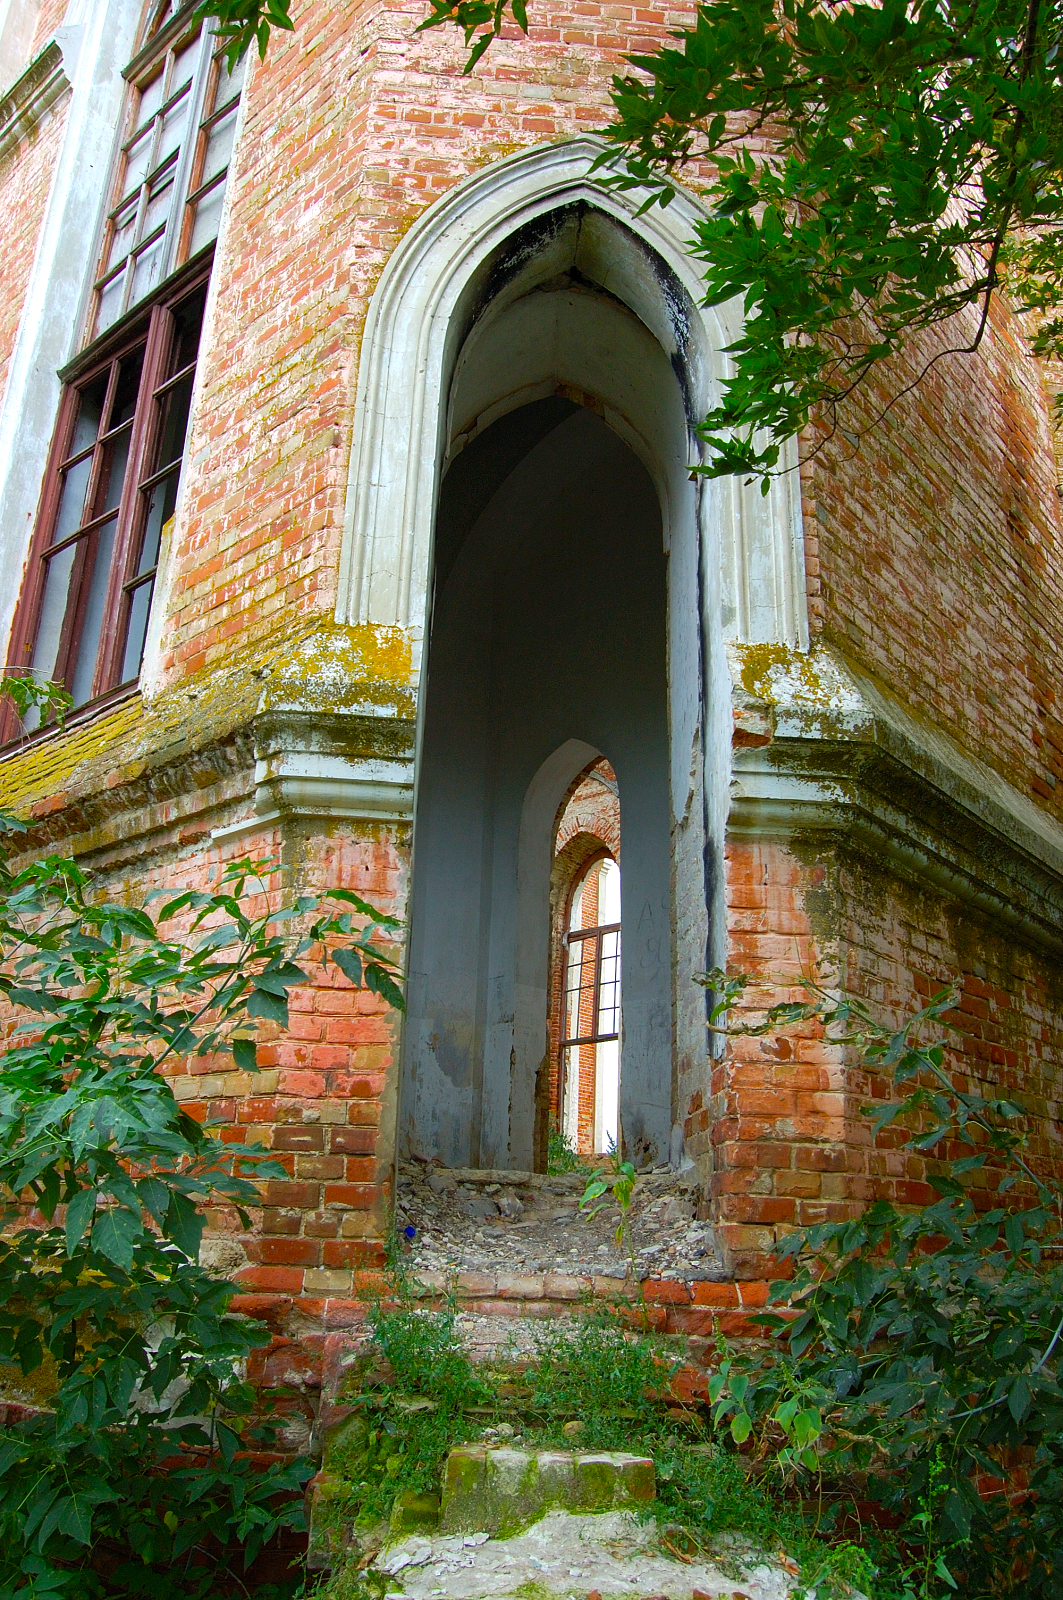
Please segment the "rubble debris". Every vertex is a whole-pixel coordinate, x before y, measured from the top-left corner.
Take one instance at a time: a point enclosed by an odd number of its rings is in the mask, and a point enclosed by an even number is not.
[[[615,1236],[620,1213],[613,1203],[591,1219],[578,1207],[589,1173],[581,1172],[554,1175],[496,1170],[450,1169],[414,1161],[400,1166],[395,1231],[405,1240],[408,1268],[430,1272],[488,1271],[569,1273],[623,1278],[631,1273],[628,1253]],[[631,1246],[638,1277],[686,1281],[723,1281],[727,1278],[710,1223],[699,1218],[703,1190],[697,1172],[662,1168],[639,1176],[629,1221]]]

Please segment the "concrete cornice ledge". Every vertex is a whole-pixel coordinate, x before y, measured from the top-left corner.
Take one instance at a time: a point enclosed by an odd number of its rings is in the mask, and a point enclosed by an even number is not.
[[[262,713],[256,720],[256,739],[253,812],[249,817],[212,831],[214,841],[229,841],[292,817],[379,822],[411,822],[413,813],[413,724],[402,717],[381,717],[371,708],[362,714],[309,712],[288,708]]]
[[[883,862],[908,880],[924,883],[972,906],[1039,947],[1063,954],[1063,827],[991,769],[962,751],[947,735],[920,722],[823,648],[800,661],[793,652],[768,664],[764,649],[755,660],[739,646],[732,649],[738,747],[734,750],[728,834],[732,837],[785,837],[826,844],[831,834]]]
[[[58,42],[53,39],[0,99],[0,165],[5,161],[24,139],[32,135],[49,109],[71,86],[63,67],[63,52]]]

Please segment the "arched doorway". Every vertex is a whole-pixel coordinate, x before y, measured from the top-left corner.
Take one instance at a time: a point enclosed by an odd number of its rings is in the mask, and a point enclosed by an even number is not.
[[[535,1087],[548,1051],[549,876],[558,802],[574,776],[554,755],[567,749],[580,770],[591,752],[606,755],[625,809],[623,1051],[635,1063],[609,1121],[616,1130],[618,1113],[632,1149],[650,1155],[645,1127],[660,1123],[666,1148],[672,1113],[672,1049],[666,616],[667,566],[657,493],[635,452],[593,411],[559,395],[512,410],[481,433],[456,457],[444,482],[437,525],[436,574],[418,798],[403,1140],[406,1152],[457,1166],[530,1167],[535,1159]],[[621,1043],[618,1025],[613,1067],[618,1078]]]
[[[419,729],[414,754],[397,738],[392,754],[352,755],[344,768],[371,816],[406,818],[417,809],[412,878],[411,1005],[394,1126],[400,1146],[438,1155],[479,1143],[481,1161],[490,1158],[480,1128],[504,1126],[505,1116],[486,1116],[478,1083],[510,1084],[508,1164],[529,1167],[537,1140],[535,1082],[547,1051],[550,831],[566,789],[588,762],[610,752],[568,733],[528,782],[518,832],[516,881],[509,884],[508,909],[490,903],[492,1027],[476,962],[458,961],[465,1035],[449,1068],[431,1085],[436,1032],[426,996],[432,972],[447,968],[452,930],[466,949],[468,928],[443,918],[428,937],[420,888],[428,845],[415,790],[424,786],[434,617],[446,500],[459,482],[450,471],[495,424],[542,401],[568,401],[595,415],[636,455],[656,491],[667,560],[667,711],[669,867],[683,895],[666,906],[656,959],[671,968],[672,1061],[663,1075],[652,1052],[630,1048],[624,1076],[631,1104],[624,1131],[639,1163],[664,1160],[683,1144],[674,1124],[712,1093],[703,994],[690,979],[723,954],[722,856],[732,719],[726,638],[806,643],[797,476],[782,474],[766,499],[733,480],[695,480],[689,470],[701,451],[696,425],[716,399],[742,319],[737,306],[702,308],[699,266],[688,250],[699,216],[696,201],[680,192],[667,210],[640,211],[640,195],[603,192],[592,174],[601,143],[583,138],[527,150],[477,171],[424,210],[389,258],[371,300],[362,338],[336,619],[408,647]],[[709,1136],[699,1127],[691,1153],[709,1160]],[[626,1035],[638,1020],[629,1006],[622,1022]],[[477,869],[480,887],[495,879]]]

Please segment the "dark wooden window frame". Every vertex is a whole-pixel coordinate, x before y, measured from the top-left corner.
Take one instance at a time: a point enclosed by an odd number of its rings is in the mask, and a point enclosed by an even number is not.
[[[75,667],[83,681],[88,672],[87,660],[78,665],[88,607],[93,604],[91,637],[95,637],[101,579],[94,571],[100,538],[113,529],[98,646],[87,693],[83,682],[72,717],[90,713],[134,689],[140,671],[127,676],[124,667],[135,593],[156,580],[157,564],[138,572],[153,489],[179,484],[185,451],[167,463],[156,459],[165,439],[165,395],[193,374],[194,360],[181,372],[169,371],[174,349],[175,311],[208,284],[214,251],[212,238],[189,261],[200,206],[226,185],[231,157],[231,130],[241,92],[241,76],[230,78],[223,64],[223,48],[197,16],[196,0],[186,0],[150,32],[123,73],[129,86],[109,182],[107,212],[96,252],[85,330],[92,343],[58,375],[64,385],[9,648],[8,671],[30,670],[39,636],[49,565],[69,547],[74,551],[54,666],[44,668],[52,678],[73,688]],[[130,305],[135,258],[160,231],[155,223],[143,240],[135,236],[120,272],[126,309],[93,340],[102,286],[110,280],[107,265],[118,211],[126,208],[127,151],[136,138],[141,92],[167,67],[168,54],[196,40],[200,53],[188,91],[188,112],[176,159],[144,174],[138,193],[137,218],[160,172],[172,171],[172,197],[165,224],[160,284]],[[101,413],[107,420],[121,361],[140,350],[142,362],[133,417],[76,453],[71,450],[82,394],[110,372]],[[83,504],[96,512],[53,544],[65,473],[90,460]],[[128,432],[128,453],[116,515],[100,492],[112,448]],[[0,707],[0,745],[25,734],[10,705]],[[173,84],[170,94],[153,113],[152,151],[168,107],[181,97]],[[205,166],[216,132],[223,151],[220,169]],[[150,605],[137,608],[136,635],[146,623]]]
[[[570,953],[573,945],[578,943],[583,946],[579,967],[581,982],[576,986],[566,985],[564,997],[565,1005],[560,1046],[562,1051],[571,1047],[611,1041],[619,1038],[619,1028],[609,1031],[567,1036],[566,1029],[572,995],[582,996],[589,991],[591,996],[590,1009],[596,1028],[601,1016],[602,967],[605,960],[619,960],[620,952],[606,954],[602,948],[606,936],[613,934],[620,935],[621,923],[610,923],[566,933],[564,944],[566,954]],[[586,945],[594,940],[593,952],[590,958],[591,972],[591,984],[587,985],[581,981],[588,963],[585,953]],[[577,1005],[577,1020],[583,1005]],[[619,1006],[608,1008],[618,1014]]]
[[[153,460],[160,444],[165,394],[194,371],[194,361],[177,373],[166,373],[174,351],[175,313],[209,283],[213,249],[184,268],[59,374],[64,386],[9,654],[9,670],[28,671],[36,643],[53,532],[81,393],[110,370],[110,393],[118,360],[142,347],[144,352],[116,526],[91,694],[78,710],[98,707],[100,700],[135,686],[136,675],[123,681],[121,674],[133,592],[155,576],[156,568],[137,574],[151,486],[174,465]],[[108,519],[102,510],[62,543],[82,543],[71,578],[70,593],[80,584],[73,617],[68,605],[53,676],[62,682],[78,652],[88,595],[84,577],[99,529]],[[97,489],[107,435],[100,434],[93,443],[93,464],[84,503],[89,506]],[[0,735],[7,741],[21,732],[9,708]]]

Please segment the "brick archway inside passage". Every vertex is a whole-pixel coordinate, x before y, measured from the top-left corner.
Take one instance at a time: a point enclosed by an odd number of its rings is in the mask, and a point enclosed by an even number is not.
[[[619,922],[621,843],[619,791],[614,771],[604,757],[590,764],[579,776],[559,808],[555,826],[550,881],[550,948],[548,985],[548,1049],[536,1086],[536,1170],[546,1170],[552,1134],[582,1155],[596,1155],[623,1143],[619,1120],[619,995],[615,988],[622,951],[612,925]],[[591,1032],[604,1037],[572,1043],[574,1035],[587,1033]]]

